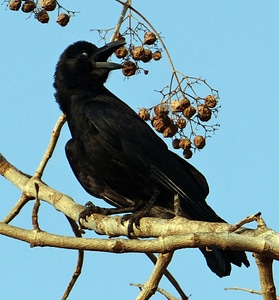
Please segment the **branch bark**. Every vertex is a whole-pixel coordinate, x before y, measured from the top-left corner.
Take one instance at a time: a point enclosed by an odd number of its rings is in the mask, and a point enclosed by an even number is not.
[[[150,298],[156,291],[158,288],[159,283],[166,269],[172,258],[173,254],[173,252],[170,252],[166,253],[160,253],[158,256],[157,261],[153,270],[149,278],[144,285],[141,291],[141,292],[136,299],[137,300],[146,300]]]
[[[272,269],[273,259],[270,258],[259,254],[254,254],[255,260],[258,267],[258,269],[260,281],[262,295],[264,300],[275,300],[277,299],[276,294],[276,290],[273,279],[273,273]]]

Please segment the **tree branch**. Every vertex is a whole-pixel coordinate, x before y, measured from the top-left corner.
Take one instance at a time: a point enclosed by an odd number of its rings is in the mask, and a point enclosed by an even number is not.
[[[254,254],[255,260],[258,267],[259,277],[260,278],[261,292],[264,300],[276,300],[276,290],[273,279],[273,273],[272,269],[273,259],[272,259],[268,257],[257,254]]]
[[[152,241],[145,241],[150,243],[148,251],[152,252],[171,251],[180,248],[179,243],[184,247],[215,246],[225,249],[245,250],[265,255],[275,259],[279,259],[279,243],[278,234],[270,229],[261,227],[256,230],[241,228],[232,233],[229,232],[231,225],[224,223],[212,223],[188,220],[178,216],[170,220],[155,218],[142,218],[140,224],[140,230],[134,228],[136,236],[144,238],[149,237],[159,237],[165,241],[160,251],[160,246]],[[59,211],[74,220],[78,222],[79,213],[83,210],[83,206],[78,204],[70,197],[55,190],[43,183],[25,174],[14,167],[0,154],[0,173],[20,189],[24,191],[27,196],[35,198],[36,194],[34,182],[38,183],[39,189],[39,193],[38,197],[52,205]],[[120,217],[115,216],[113,217],[94,214],[88,218],[88,222],[81,223],[87,228],[95,230],[97,233],[113,237],[127,235],[127,224],[122,225]],[[122,251],[116,247],[115,251]],[[4,224],[0,224],[3,229]],[[4,233],[1,228],[0,232]],[[146,248],[143,252],[147,252]]]
[[[179,294],[182,300],[188,300],[189,298],[184,292],[177,281],[170,272],[166,269],[164,273],[164,274],[166,277],[177,291]],[[151,261],[152,261],[155,265],[157,261],[157,257],[152,253],[146,252],[148,253],[145,253]],[[159,288],[157,288],[158,291],[163,294],[167,297],[169,297],[168,299],[172,297],[173,299],[174,300],[176,298],[170,295],[167,296],[164,292],[166,293],[166,292]]]
[[[30,243],[33,246],[45,246],[69,249],[78,249],[92,251],[96,251],[116,253],[136,252],[140,253],[151,252],[158,253],[169,252],[184,248],[194,248],[214,246],[223,249],[227,249],[248,251],[258,253],[274,259],[279,259],[279,249],[278,234],[270,230],[257,236],[257,230],[250,230],[249,234],[223,233],[212,233],[207,230],[207,232],[191,233],[185,233],[189,230],[188,227],[183,235],[162,236],[154,239],[144,240],[117,238],[102,239],[94,238],[79,238],[56,235],[50,233],[24,229],[9,225],[0,223],[0,233],[7,236]],[[161,223],[157,224],[158,219],[153,218],[152,226],[159,228]],[[117,217],[108,217],[113,222],[118,222]],[[144,218],[142,223],[144,224],[150,218]],[[274,237],[270,238],[271,234]]]
[[[173,254],[173,252],[169,252],[167,253],[160,253],[158,256],[157,261],[153,270],[149,278],[144,285],[140,293],[136,299],[137,300],[146,300],[148,299],[155,293],[158,288],[159,283],[166,269],[172,258]]]
[[[36,171],[35,172],[34,177],[41,179],[42,175],[47,163],[51,157],[53,153],[57,142],[60,135],[61,130],[66,121],[66,115],[64,114],[62,114],[58,119],[56,123],[52,132],[51,138],[48,146],[38,167]]]
[[[223,249],[249,251],[255,253],[256,261],[258,265],[263,296],[265,300],[276,300],[275,288],[272,276],[272,259],[279,260],[279,234],[268,228],[258,214],[257,215],[243,219],[252,221],[256,220],[258,224],[257,229],[248,229],[239,226],[247,222],[240,221],[235,226],[225,223],[214,223],[188,220],[184,218],[177,216],[170,220],[157,218],[141,218],[140,223],[140,229],[134,228],[135,235],[139,238],[154,237],[147,240],[119,238],[100,239],[68,237],[51,234],[37,230],[28,230],[9,225],[4,223],[0,223],[0,234],[27,242],[33,247],[38,246],[45,246],[81,250],[120,253],[131,252],[170,253],[178,249],[189,248],[210,247],[214,246]],[[48,186],[35,177],[25,174],[13,166],[0,153],[0,174],[22,190],[21,202],[36,198],[47,202],[71,219],[77,222],[80,214],[84,207],[76,203],[72,198],[57,191]],[[87,228],[95,230],[98,234],[106,235],[112,237],[127,236],[128,228],[128,222],[121,223],[121,216],[106,216],[98,214],[92,214],[87,221],[82,220],[82,225]],[[164,264],[160,267],[155,267],[154,271],[157,275],[151,276],[147,283],[149,296],[158,287],[157,283],[161,278],[160,272],[164,272]],[[10,213],[5,219],[10,218]],[[19,202],[18,206],[23,205]],[[166,260],[165,267],[168,264]]]

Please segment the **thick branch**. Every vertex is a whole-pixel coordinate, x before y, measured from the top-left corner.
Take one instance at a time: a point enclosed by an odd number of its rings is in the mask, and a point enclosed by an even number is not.
[[[5,224],[0,223],[0,233],[4,235],[30,243],[33,246],[45,246],[72,249],[79,249],[91,251],[96,251],[116,253],[135,252],[151,252],[155,253],[170,252],[178,249],[187,248],[194,248],[210,246],[215,246],[224,249],[243,250],[263,254],[272,258],[279,260],[279,243],[273,243],[266,240],[270,238],[271,231],[260,236],[246,235],[242,235],[234,233],[212,233],[208,232],[198,233],[186,233],[183,235],[177,235],[161,237],[154,239],[143,240],[118,238],[117,239],[79,238],[56,235],[32,230],[28,230]],[[161,225],[156,223],[156,218],[153,223],[156,228]],[[112,221],[117,218],[111,217]],[[278,234],[276,236],[278,242]]]
[[[0,233],[29,242],[35,245],[64,247],[74,249],[82,249],[96,251],[121,252],[166,252],[181,248],[189,247],[216,246],[223,249],[246,250],[264,255],[274,259],[279,259],[279,239],[277,233],[265,227],[252,230],[240,228],[234,233],[229,232],[231,225],[224,223],[212,223],[196,221],[191,221],[180,217],[176,217],[170,220],[154,218],[142,218],[140,224],[140,230],[133,228],[137,237],[161,237],[155,240],[141,241],[111,240],[104,240],[94,239],[94,244],[92,239],[86,239],[82,240],[73,238],[63,238],[53,235],[47,236],[36,233],[36,240],[32,231],[28,232],[23,229],[11,230],[7,225],[1,224]],[[35,181],[39,186],[39,198],[53,205],[56,209],[77,222],[80,213],[84,207],[72,201],[73,199],[49,187],[43,183],[19,171],[0,155],[0,173],[19,188],[24,191],[27,196],[35,198],[36,194],[34,186]],[[93,229],[100,234],[104,234],[112,237],[115,236],[127,235],[127,224],[122,225],[120,217],[111,217],[95,214],[82,224],[90,229]],[[137,245],[135,249],[133,245]]]
[[[258,269],[260,281],[261,288],[261,292],[264,300],[275,300],[277,299],[276,294],[276,290],[273,279],[273,275],[272,266],[273,260],[270,258],[258,254],[254,254],[254,255]]]
[[[23,173],[7,161],[0,152],[0,174],[21,190],[28,198],[36,198],[35,183],[39,186],[39,192],[38,197],[43,200],[47,202],[53,206],[59,211],[63,212],[67,216],[74,220],[78,221],[78,216],[81,211],[84,207],[74,202],[74,200],[68,196],[63,194],[56,190],[51,188],[45,184],[35,178]]]

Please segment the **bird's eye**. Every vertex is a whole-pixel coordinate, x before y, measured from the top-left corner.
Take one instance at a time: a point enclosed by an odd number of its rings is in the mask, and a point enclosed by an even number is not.
[[[83,59],[87,59],[89,56],[87,52],[83,52],[81,55],[82,60]]]

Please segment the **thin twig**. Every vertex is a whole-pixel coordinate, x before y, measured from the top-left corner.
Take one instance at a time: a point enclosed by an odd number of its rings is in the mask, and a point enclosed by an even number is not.
[[[114,28],[114,31],[111,37],[110,42],[114,41],[116,37],[120,30],[122,24],[125,18],[127,11],[129,8],[131,4],[132,0],[127,0],[126,3],[120,3],[123,5],[123,9],[120,15],[119,20],[117,24]]]
[[[52,135],[49,144],[37,169],[35,172],[33,177],[37,177],[36,178],[41,180],[42,174],[48,161],[52,155],[61,131],[62,127],[66,121],[66,117],[63,113],[58,119],[56,123],[52,132]],[[27,194],[23,188],[23,190],[22,195],[18,201],[2,221],[3,223],[7,223],[7,224],[13,220],[20,212],[21,210],[24,206],[29,200],[33,200],[34,198]],[[3,156],[1,156],[1,160],[0,162],[1,164],[7,166],[2,169],[5,170],[9,167],[9,163],[5,160]],[[33,179],[31,176],[24,174],[27,176],[31,179],[32,178]],[[26,187],[28,183],[29,182],[26,182]],[[3,175],[4,177],[4,174],[0,174]]]
[[[157,290],[157,292],[161,293],[164,296],[169,300],[180,300],[180,299],[175,297],[169,293],[167,292],[163,289],[158,287]],[[132,286],[138,287],[141,291],[142,290],[144,286],[145,285],[141,284],[130,283],[131,287]]]
[[[182,300],[188,300],[189,298],[189,297],[185,295],[184,291],[182,289],[179,284],[170,272],[166,269],[164,273],[164,274],[166,277],[177,291],[181,297]],[[152,261],[155,265],[157,261],[157,257],[152,253],[145,253],[151,261]]]
[[[173,76],[177,77],[176,76],[175,72],[176,73],[173,62],[172,61],[171,57],[166,46],[164,42],[160,36],[160,35],[157,31],[155,27],[137,10],[130,4],[126,2],[126,3],[119,0],[115,0],[125,6],[127,6],[133,11],[143,20],[144,20],[156,35],[162,45],[163,48],[167,56],[171,66],[172,71],[175,75]],[[178,77],[177,80],[179,83]]]
[[[229,232],[234,232],[241,227],[246,224],[250,223],[254,221],[258,221],[259,217],[261,216],[261,212],[259,212],[253,215],[248,216],[245,218],[241,220],[232,226],[231,227],[229,230]]]
[[[72,276],[71,280],[68,285],[68,286],[63,295],[61,299],[62,300],[66,300],[68,297],[77,280],[81,273],[84,259],[84,250],[78,250],[78,258],[77,262],[76,267]],[[78,225],[70,218],[66,216],[67,220],[68,220],[75,235],[77,237],[81,238],[82,236],[81,232],[78,228]]]
[[[172,258],[174,252],[172,251],[173,252],[161,253],[158,256],[157,261],[151,274],[149,278],[145,283],[140,293],[137,297],[136,300],[146,300],[150,298],[156,291],[158,287],[158,285],[166,269]]]
[[[23,192],[21,195],[20,199],[18,201],[13,207],[10,211],[3,219],[1,222],[8,224],[9,223],[19,214],[21,210],[24,206],[29,200],[33,200],[34,198],[27,195]]]
[[[35,200],[32,212],[32,221],[33,229],[39,231],[40,231],[40,228],[38,222],[38,213],[40,205],[40,201],[38,195],[39,190],[39,186],[35,181],[34,185],[35,189]]]
[[[253,294],[261,295],[263,294],[259,291],[258,291],[251,289],[245,288],[234,287],[230,288],[226,288],[223,290],[237,290],[247,292]],[[276,300],[279,300],[279,297],[277,296],[276,295]]]
[[[34,174],[34,177],[41,179],[42,175],[48,161],[51,157],[53,153],[60,134],[61,130],[63,126],[66,121],[66,117],[63,113],[58,119],[56,123],[52,132],[51,138],[49,144],[37,169]]]

